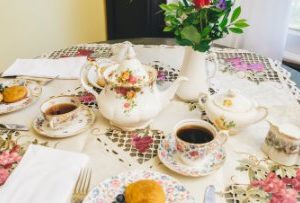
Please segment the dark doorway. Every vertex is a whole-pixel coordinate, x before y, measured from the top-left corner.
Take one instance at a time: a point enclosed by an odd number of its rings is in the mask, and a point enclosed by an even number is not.
[[[170,37],[171,35],[162,31],[164,26],[163,14],[160,9],[159,5],[166,2],[166,0],[106,0],[106,1],[108,40],[117,39],[129,38],[146,37]]]

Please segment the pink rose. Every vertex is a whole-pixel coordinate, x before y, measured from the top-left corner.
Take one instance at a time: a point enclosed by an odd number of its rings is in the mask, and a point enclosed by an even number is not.
[[[0,168],[0,185],[3,185],[6,181],[9,175],[9,171],[6,169],[2,168],[1,170]]]
[[[134,84],[137,82],[137,78],[131,75],[129,78],[129,83]]]
[[[124,107],[127,108],[131,107],[130,106],[130,104],[126,102],[125,104],[124,102]]]
[[[4,153],[3,151],[1,155],[0,153],[0,165],[4,167],[5,167],[12,164],[20,161],[21,160],[21,156],[19,156],[19,154],[15,152],[4,151]]]

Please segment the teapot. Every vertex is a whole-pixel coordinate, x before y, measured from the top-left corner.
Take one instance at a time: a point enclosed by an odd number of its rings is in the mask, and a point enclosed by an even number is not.
[[[268,113],[267,107],[258,106],[254,100],[251,100],[242,95],[238,90],[234,89],[229,89],[224,93],[211,96],[207,94],[203,93],[200,94],[199,103],[201,108],[205,109],[207,115],[209,119],[218,129],[223,130],[228,130],[231,135],[235,134],[252,124],[256,123],[262,120],[267,117]]]
[[[164,107],[165,108],[170,101],[174,96],[177,89],[180,83],[187,80],[187,78],[181,77],[172,83],[171,86],[164,90],[159,90],[156,83],[157,75],[157,71],[153,68],[143,64],[136,58],[132,46],[126,44],[119,53],[119,56],[115,56],[115,63],[105,68],[103,75],[106,84],[103,90],[99,94],[88,84],[87,75],[88,69],[94,64],[88,63],[82,68],[81,75],[81,83],[84,88],[95,96],[101,113],[105,118],[109,120],[112,125],[127,131],[143,128],[149,125]]]

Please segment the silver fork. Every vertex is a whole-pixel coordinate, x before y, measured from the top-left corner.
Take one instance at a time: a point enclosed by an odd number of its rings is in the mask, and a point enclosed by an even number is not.
[[[89,190],[90,182],[91,181],[92,169],[84,168],[86,169],[82,169],[79,176],[77,181],[75,187],[72,197],[72,202],[75,203],[81,203],[87,194]]]

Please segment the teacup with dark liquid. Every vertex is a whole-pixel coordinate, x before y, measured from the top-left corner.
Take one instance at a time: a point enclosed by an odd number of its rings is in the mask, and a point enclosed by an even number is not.
[[[223,145],[227,139],[228,135],[228,131],[221,131],[217,132],[216,128],[209,123],[202,120],[194,119],[187,119],[180,122],[175,126],[174,133],[175,135],[177,152],[183,162],[189,165],[193,165],[205,158],[209,154]]]
[[[74,119],[77,115],[81,104],[80,105],[80,101],[77,97],[69,96],[58,96],[60,97],[55,97],[50,99],[42,104],[41,109],[42,112],[46,120],[49,122],[49,126],[54,129],[60,127],[68,121],[70,121]]]

